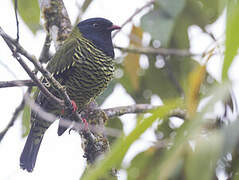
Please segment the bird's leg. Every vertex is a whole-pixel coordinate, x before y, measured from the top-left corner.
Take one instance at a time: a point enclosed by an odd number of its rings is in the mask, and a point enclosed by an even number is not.
[[[73,106],[72,112],[76,112],[78,108],[74,100],[71,100],[72,108]],[[62,116],[63,114],[64,116],[65,111],[63,108],[61,111]]]
[[[86,119],[82,117],[81,118],[82,122],[84,125],[84,131],[87,131],[88,129],[88,123]],[[68,132],[70,134],[73,129],[74,131],[74,128],[70,128]]]
[[[72,105],[73,109],[73,112],[76,112],[78,108],[74,100],[71,100]]]
[[[86,119],[82,117],[82,119],[81,117],[83,124],[84,122],[84,129],[85,131],[88,130],[88,123]]]
[[[85,131],[88,130],[88,123],[86,119],[82,117],[81,118],[82,122],[84,125],[84,129]],[[71,111],[76,112],[78,108],[74,100],[71,100],[72,105],[73,109],[73,110]],[[70,133],[72,129],[73,128],[70,128],[69,133],[70,135]],[[64,114],[64,108],[62,111],[62,114]]]

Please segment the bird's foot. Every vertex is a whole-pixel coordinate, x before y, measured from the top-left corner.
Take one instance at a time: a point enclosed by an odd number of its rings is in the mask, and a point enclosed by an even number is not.
[[[84,125],[83,124],[84,128],[83,127],[84,131],[87,131],[89,126],[87,120],[85,118],[81,118],[82,120],[82,122]],[[68,132],[70,134],[72,130],[76,130],[74,128],[70,128]]]
[[[70,134],[72,130],[75,130],[72,128],[70,128],[68,132]]]
[[[78,108],[74,100],[71,100],[72,107],[73,107],[72,111],[73,113],[76,112]],[[62,116],[63,114],[64,116],[65,111],[63,108],[61,111]]]
[[[78,108],[74,100],[71,100],[72,105],[73,109],[73,112],[76,112]]]
[[[86,119],[85,118],[81,118],[84,125],[84,130],[87,131],[88,129],[88,123]]]

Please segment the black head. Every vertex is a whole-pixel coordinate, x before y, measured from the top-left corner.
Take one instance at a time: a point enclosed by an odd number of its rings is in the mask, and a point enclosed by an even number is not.
[[[102,18],[91,18],[81,22],[77,25],[84,38],[88,39],[89,40],[94,43],[95,46],[100,49],[107,55],[113,57],[114,57],[114,53],[111,35],[111,33],[113,30],[120,29],[120,27],[118,26],[112,25],[114,24],[110,21],[106,19]]]

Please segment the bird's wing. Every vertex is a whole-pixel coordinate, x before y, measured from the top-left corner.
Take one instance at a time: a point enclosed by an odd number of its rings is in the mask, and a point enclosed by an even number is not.
[[[73,65],[75,60],[74,59],[73,57],[77,48],[79,44],[78,44],[76,39],[72,39],[64,42],[64,43],[60,49],[58,50],[57,51],[48,64],[46,68],[47,68],[48,71],[54,75],[60,74],[61,73],[68,69]]]

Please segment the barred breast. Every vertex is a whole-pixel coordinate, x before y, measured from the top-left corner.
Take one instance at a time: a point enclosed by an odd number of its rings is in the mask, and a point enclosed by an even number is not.
[[[67,92],[71,99],[75,101],[79,109],[82,110],[86,104],[88,104],[90,101],[103,92],[104,89],[106,88],[113,77],[114,71],[114,67],[113,58],[107,56],[100,50],[94,47],[94,45],[87,41],[78,40],[78,47],[74,51],[73,59],[74,59],[73,63],[70,68],[61,74],[60,75],[62,79],[61,81],[66,88]]]

